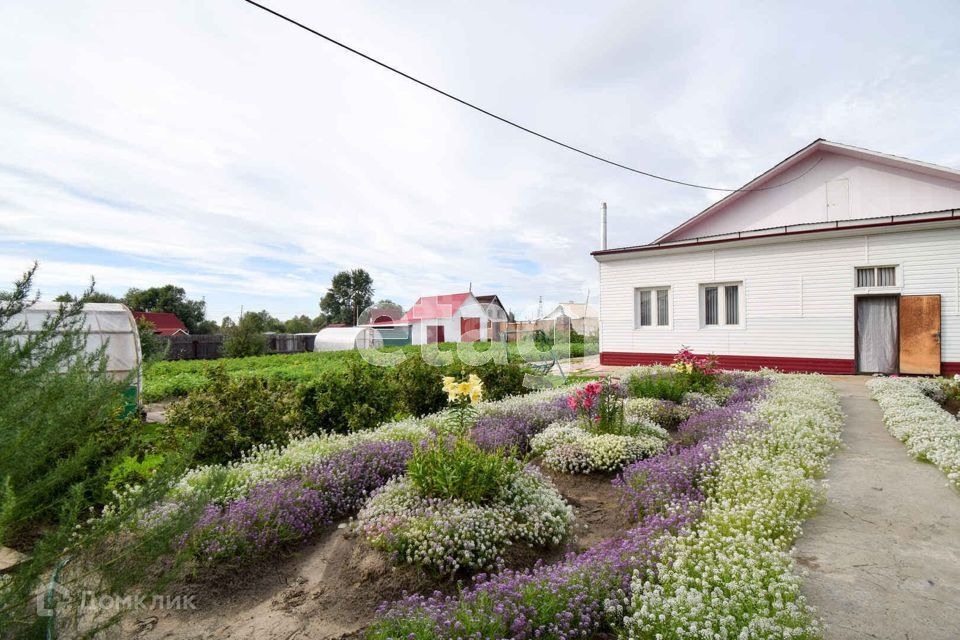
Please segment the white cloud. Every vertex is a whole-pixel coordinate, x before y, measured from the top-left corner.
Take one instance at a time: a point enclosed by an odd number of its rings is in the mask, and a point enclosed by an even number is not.
[[[33,256],[43,259],[40,284],[52,292],[82,287],[89,273],[113,291],[171,281],[208,300],[211,318],[234,312],[241,305],[269,308],[280,316],[313,312],[332,272],[362,265],[373,273],[378,295],[409,304],[419,295],[466,289],[496,293],[517,310],[596,294],[596,266],[587,253],[596,246],[599,201],[610,202],[610,245],[647,242],[720,196],[646,180],[551,146],[476,114],[239,2],[81,3],[51,1],[0,6],[0,249],[0,279],[11,280]],[[313,3],[300,0],[274,0],[273,6],[450,91],[542,131],[633,165],[696,182],[735,187],[818,136],[935,162],[957,164],[957,48],[951,27],[960,12],[953,2],[931,2],[905,13],[897,3],[854,3],[846,10],[865,16],[852,33],[832,3],[768,4],[750,13],[728,3],[481,3]]]

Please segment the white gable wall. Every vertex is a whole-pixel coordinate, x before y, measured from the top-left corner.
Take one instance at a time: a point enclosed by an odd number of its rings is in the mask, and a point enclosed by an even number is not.
[[[819,164],[797,181],[771,190],[745,193],[713,214],[670,237],[675,240],[804,223],[877,217],[960,208],[960,179],[930,175],[921,171],[890,166],[879,162],[821,151],[784,173],[770,179],[770,184],[780,184],[803,173],[820,157]]]
[[[739,242],[678,250],[657,250],[627,254],[626,258],[603,257],[600,264],[601,304],[601,353],[671,354],[685,344],[698,353],[774,357],[854,359],[854,295],[866,293],[940,294],[942,307],[942,361],[960,363],[960,226],[950,228],[863,234],[854,236],[825,238],[812,235],[766,244]],[[739,328],[701,327],[700,284],[742,281],[742,319]],[[671,327],[635,327],[634,289],[670,286]],[[864,289],[854,287],[854,270],[857,266],[898,264],[897,287]]]
[[[475,298],[470,297],[463,303],[451,317],[418,321],[414,321],[411,328],[412,334],[412,344],[417,345],[428,344],[428,326],[444,326],[444,342],[461,342],[461,318],[480,318],[480,341],[488,340],[487,327],[489,318],[482,305],[477,302]]]

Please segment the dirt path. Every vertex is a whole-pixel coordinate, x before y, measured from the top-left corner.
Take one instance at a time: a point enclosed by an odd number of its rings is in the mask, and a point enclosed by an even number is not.
[[[817,516],[808,522],[797,545],[798,562],[810,572],[805,581],[805,593],[826,622],[826,640],[871,638],[890,639],[955,640],[960,637],[960,494],[947,487],[944,477],[934,466],[911,459],[902,444],[887,433],[882,425],[880,408],[869,397],[864,377],[833,377],[848,419],[843,436],[845,446],[834,459],[830,472],[828,502]]]

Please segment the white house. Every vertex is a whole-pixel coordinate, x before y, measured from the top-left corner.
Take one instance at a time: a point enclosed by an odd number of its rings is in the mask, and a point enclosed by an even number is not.
[[[397,320],[383,320],[367,325],[375,328],[384,334],[384,342],[388,344],[398,344],[398,335],[403,334],[404,340],[409,344],[419,345],[446,342],[466,342],[487,341],[492,323],[505,321],[505,315],[500,306],[482,303],[470,292],[462,293],[420,297],[414,305]]]
[[[822,140],[817,140],[650,244],[593,252],[600,270],[601,363],[627,365],[669,361],[680,346],[718,355],[722,367],[752,369],[767,366],[787,370],[842,374],[879,372],[953,375],[960,372],[960,171]]]
[[[595,319],[599,318],[599,312],[594,306],[583,303],[568,302],[559,304],[549,314],[545,315],[543,319],[548,320],[553,320],[561,316],[566,316],[573,320],[590,319]]]

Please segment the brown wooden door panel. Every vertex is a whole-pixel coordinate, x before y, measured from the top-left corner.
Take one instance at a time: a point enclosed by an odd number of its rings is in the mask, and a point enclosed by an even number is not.
[[[941,368],[940,336],[941,328],[941,299],[939,295],[911,296],[900,297],[899,325],[900,329],[900,372],[907,374],[939,375]]]
[[[460,342],[474,342],[479,341],[480,327],[480,318],[461,317],[461,331]]]

